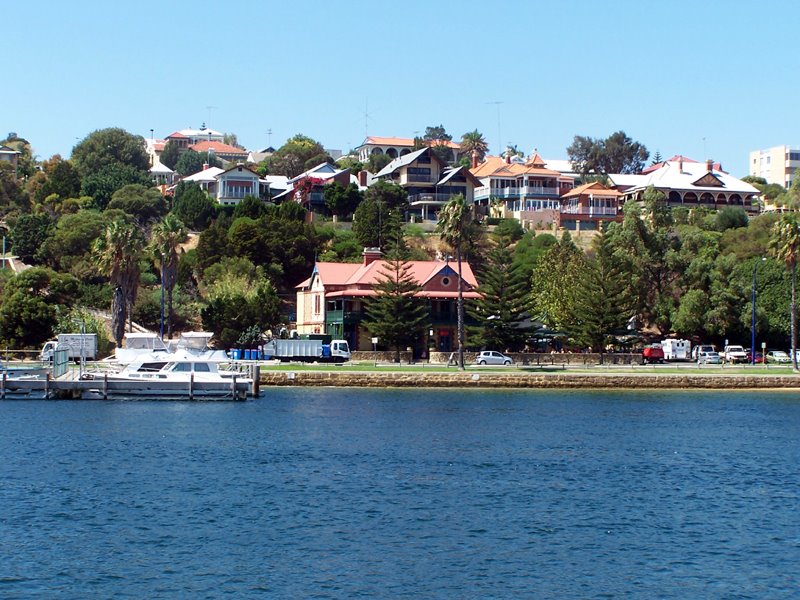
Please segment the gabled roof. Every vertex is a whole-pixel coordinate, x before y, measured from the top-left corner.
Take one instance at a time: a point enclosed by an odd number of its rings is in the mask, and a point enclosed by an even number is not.
[[[326,296],[333,294],[341,296],[352,295],[372,295],[372,286],[384,278],[383,273],[391,269],[391,264],[383,260],[376,260],[366,265],[359,263],[343,263],[321,262],[316,263],[312,277],[298,285],[297,289],[301,289],[310,285],[315,273],[319,276],[323,285],[330,293],[326,292]],[[408,261],[409,272],[417,284],[423,286],[444,269],[454,270],[454,266],[445,261]],[[462,277],[465,283],[473,288],[477,288],[477,282],[470,266],[467,262],[462,262]],[[453,289],[452,295],[457,295],[457,289]],[[439,292],[446,295],[452,292]],[[447,295],[440,297],[452,297]]]
[[[215,167],[210,167],[210,168],[202,170],[192,175],[183,178],[182,181],[195,182],[211,182],[216,180],[216,176],[224,172],[223,168]]]
[[[335,165],[327,162],[323,162],[289,180],[288,183],[294,183],[305,178],[316,178],[326,181],[335,177],[347,170],[348,169],[337,169]]]
[[[673,162],[679,163],[681,162],[689,164],[698,163],[698,161],[682,155],[676,155],[664,161],[649,166],[642,170],[642,174],[648,174],[663,167],[668,163]],[[723,171],[721,164],[717,162],[712,165],[714,170],[719,171]]]
[[[367,136],[362,144],[363,145],[395,146],[404,147],[414,147],[414,139],[410,138],[389,137]],[[450,141],[449,141],[442,144],[454,149],[460,149],[460,144]]]
[[[561,176],[561,173],[545,168],[542,159],[536,155],[532,160],[525,164],[516,163],[516,162],[507,163],[503,157],[495,156],[487,156],[485,161],[472,170],[471,172],[476,178],[495,177],[514,177],[524,175],[536,175],[556,177]],[[534,165],[532,161],[539,158]]]
[[[244,165],[238,164],[240,165],[235,165],[223,171],[216,176],[218,177],[234,171],[240,172],[241,171],[246,171],[251,174],[255,176],[256,178],[260,178],[260,175],[248,167]]]
[[[157,174],[172,174],[174,171],[165,165],[160,162],[156,162],[150,169],[149,172]]]
[[[199,153],[207,152],[210,150],[217,154],[223,154],[247,156],[247,151],[237,147],[217,141],[211,141],[203,140],[189,146],[189,149],[193,150]]]
[[[623,194],[613,188],[609,188],[598,182],[592,182],[574,188],[560,197],[565,198],[578,197],[582,195],[595,194],[603,196],[616,197],[622,196]]]
[[[447,167],[442,172],[442,176],[437,185],[443,185],[459,174],[463,174],[467,179],[471,180],[476,187],[481,185],[481,183],[465,166],[460,166],[456,167]]]
[[[21,153],[17,151],[12,148],[11,148],[4,146],[0,146],[0,153],[7,154],[19,154]]]
[[[652,186],[657,189],[670,191],[677,190],[713,193],[723,191],[748,195],[756,195],[760,193],[758,189],[723,171],[713,169],[709,171],[706,163],[689,162],[685,160],[680,161],[666,161],[661,167],[646,174],[635,175],[623,174],[610,174],[608,177],[617,188],[625,187],[626,191],[642,189]],[[707,180],[709,173],[719,184],[707,185],[711,181]]]
[[[430,147],[425,147],[397,158],[388,163],[384,168],[375,175],[376,178],[387,176],[389,175],[398,169],[413,163],[424,154],[428,153],[432,159],[437,161],[441,167],[446,165],[435,153],[431,152]]]

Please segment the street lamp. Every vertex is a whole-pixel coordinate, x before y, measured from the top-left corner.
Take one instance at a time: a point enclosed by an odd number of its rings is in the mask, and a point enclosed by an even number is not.
[[[755,365],[756,359],[756,303],[757,299],[756,284],[756,277],[757,269],[760,263],[765,261],[766,257],[762,257],[759,262],[755,263],[753,271],[752,282],[751,303],[752,307],[751,322],[751,365]]]

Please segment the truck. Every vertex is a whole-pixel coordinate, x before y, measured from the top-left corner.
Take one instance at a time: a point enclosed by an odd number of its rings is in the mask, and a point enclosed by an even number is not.
[[[97,334],[93,333],[79,333],[75,334],[58,334],[57,339],[45,342],[40,353],[40,360],[44,362],[51,361],[54,357],[55,350],[59,344],[66,347],[69,351],[68,355],[69,359],[79,360],[83,357],[87,360],[95,360],[97,356]]]
[[[262,352],[265,359],[278,359],[283,362],[293,361],[310,362],[343,362],[350,359],[351,354],[347,340],[332,340],[327,344],[317,339],[272,339],[261,347]]]
[[[724,347],[723,359],[725,363],[746,363],[748,359],[747,351],[740,345],[729,345]]]
[[[691,359],[691,343],[689,340],[669,338],[662,341],[661,344],[664,351],[664,359],[667,361],[685,361]]]
[[[644,348],[642,352],[642,360],[643,364],[664,363],[664,351],[662,345],[657,343],[654,343]]]

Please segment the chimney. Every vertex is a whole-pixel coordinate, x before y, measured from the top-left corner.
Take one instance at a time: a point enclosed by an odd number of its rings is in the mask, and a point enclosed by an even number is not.
[[[382,253],[380,248],[374,247],[365,247],[362,254],[363,258],[364,267],[376,261],[381,259]]]
[[[679,172],[682,173],[683,173],[683,158],[681,155],[679,158]]]
[[[713,164],[714,164],[712,159],[708,159],[706,162],[707,166],[707,170],[708,172],[712,172],[713,168]]]
[[[367,185],[367,176],[368,172],[365,170],[361,170],[358,174],[358,178],[359,186],[362,187],[366,187]]]
[[[510,164],[511,162],[511,151],[509,150],[507,150],[505,154],[505,160],[506,164]]]
[[[474,169],[478,167],[479,162],[479,154],[477,150],[478,149],[473,149],[471,156],[471,168]]]
[[[202,168],[202,170],[206,170],[209,169],[209,164],[207,163],[203,163]]]

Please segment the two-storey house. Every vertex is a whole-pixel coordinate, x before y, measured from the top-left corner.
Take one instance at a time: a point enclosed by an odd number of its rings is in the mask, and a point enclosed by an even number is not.
[[[481,182],[464,166],[450,167],[440,159],[430,148],[426,147],[407,154],[394,160],[376,174],[373,180],[385,180],[395,183],[408,190],[409,212],[417,216],[422,220],[436,219],[440,208],[454,195],[461,194],[470,205],[474,202],[474,189]]]
[[[621,220],[620,201],[621,193],[598,182],[594,182],[579,186],[567,192],[561,196],[561,203],[559,225],[567,230],[581,231],[598,230],[600,223]]]
[[[505,218],[515,218],[525,225],[537,228],[547,228],[558,221],[560,209],[560,196],[570,190],[574,184],[574,178],[567,174],[546,168],[544,160],[537,154],[523,162],[515,162],[508,153],[505,157],[488,156],[484,162],[471,169],[471,173],[482,183],[475,190],[475,202],[486,209],[490,216]]]
[[[390,267],[381,257],[380,249],[365,247],[362,263],[339,263],[317,262],[309,278],[297,286],[297,331],[301,334],[327,334],[337,339],[346,339],[352,349],[372,350],[371,335],[363,325],[366,301],[375,296],[374,284],[384,278]],[[416,283],[423,288],[418,295],[426,300],[429,311],[430,331],[414,346],[415,355],[420,356],[428,347],[441,351],[451,351],[457,343],[457,315],[458,277],[456,264],[436,259],[435,261],[411,261],[407,264]],[[480,297],[476,290],[478,284],[468,263],[462,262],[462,289],[465,300]]]

